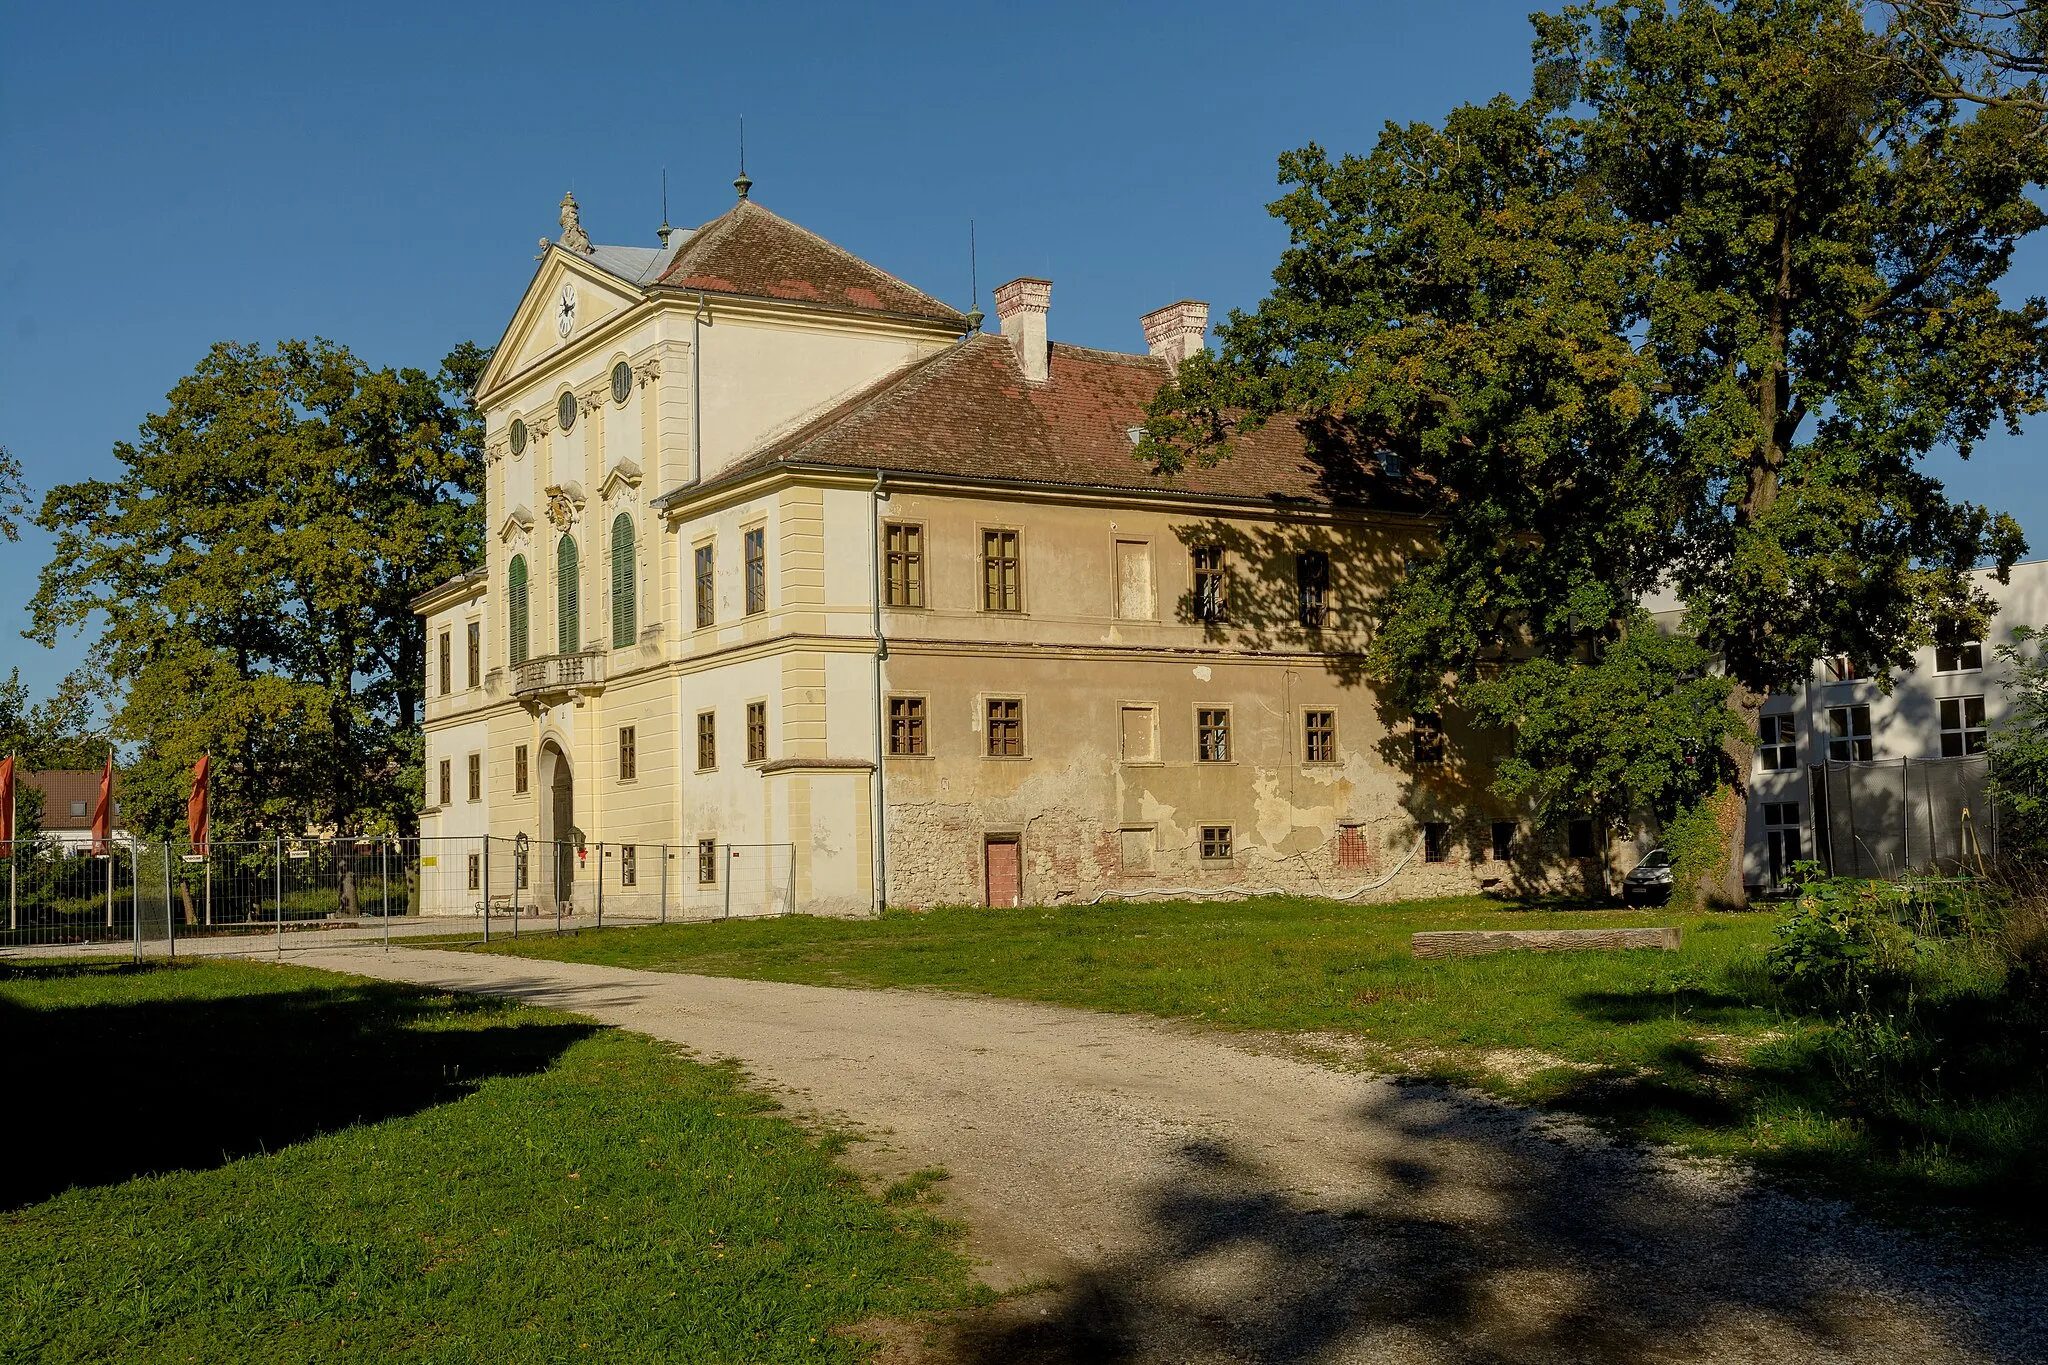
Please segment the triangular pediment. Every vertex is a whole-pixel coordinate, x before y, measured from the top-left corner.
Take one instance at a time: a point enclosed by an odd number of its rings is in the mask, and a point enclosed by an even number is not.
[[[621,459],[608,471],[598,489],[600,498],[608,501],[615,497],[621,488],[637,488],[642,481],[642,473],[638,465],[629,459]]]
[[[609,318],[641,301],[642,296],[636,289],[556,244],[548,249],[478,384],[478,393],[485,393],[554,353],[568,347]],[[573,320],[566,337],[560,331],[560,312],[566,290],[574,299]]]
[[[498,534],[502,543],[511,544],[525,534],[530,534],[534,521],[533,515],[523,504],[514,508],[502,522]]]

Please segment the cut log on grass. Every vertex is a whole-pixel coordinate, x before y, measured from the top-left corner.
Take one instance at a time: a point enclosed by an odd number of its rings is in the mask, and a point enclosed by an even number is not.
[[[1679,950],[1682,932],[1676,927],[1614,929],[1551,930],[1424,931],[1412,934],[1412,951],[1415,958],[1467,956],[1515,950],[1554,951],[1648,949]]]

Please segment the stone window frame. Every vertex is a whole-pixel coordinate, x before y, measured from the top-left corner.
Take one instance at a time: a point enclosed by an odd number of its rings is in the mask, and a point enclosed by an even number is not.
[[[530,788],[530,769],[529,746],[525,744],[515,746],[514,790],[516,795],[528,795]]]
[[[439,798],[439,807],[444,808],[453,805],[452,757],[443,757],[438,760]]]
[[[619,874],[621,887],[637,887],[637,844],[626,843],[619,846],[620,862]]]
[[[483,756],[481,752],[470,752],[467,756],[467,800],[471,803],[479,803],[483,798]]]
[[[452,642],[453,638],[452,627],[444,627],[438,632],[437,643],[438,685],[438,695],[444,697],[450,695],[453,690]]]
[[[768,703],[767,698],[756,698],[745,702],[746,766],[757,766],[768,762],[769,732]]]
[[[1423,862],[1427,864],[1444,864],[1449,862],[1452,849],[1452,833],[1449,821],[1434,820],[1422,822]]]
[[[482,620],[476,616],[465,620],[465,654],[467,690],[473,690],[480,686],[482,681]]]
[[[1190,602],[1193,620],[1202,625],[1217,625],[1229,622],[1229,552],[1219,541],[1189,546]],[[1209,555],[1214,555],[1214,565],[1204,565],[1203,558]],[[1213,596],[1205,597],[1205,586],[1214,585]]]
[[[618,727],[617,764],[617,781],[623,785],[637,783],[637,724]]]
[[[766,613],[769,609],[768,560],[766,541],[767,522],[763,519],[741,527],[742,553],[743,616],[749,617]]]
[[[700,836],[696,841],[697,861],[697,884],[701,886],[718,886],[718,838],[714,835],[709,837]]]
[[[1118,760],[1122,766],[1157,767],[1164,765],[1159,718],[1160,707],[1157,701],[1146,699],[1119,699],[1117,703],[1117,726]],[[1123,750],[1123,720],[1125,712],[1142,711],[1149,713],[1151,747],[1149,757],[1133,758]]]
[[[1203,824],[1198,827],[1197,851],[1201,862],[1211,866],[1234,864],[1236,850],[1233,825],[1225,822],[1216,824]]]
[[[701,773],[715,772],[717,766],[716,708],[706,708],[696,712],[695,743],[696,772]],[[707,752],[710,760],[706,762]]]
[[[930,723],[931,709],[928,696],[921,694],[892,694],[886,696],[887,742],[886,755],[893,758],[930,758]],[[899,720],[903,721],[906,733],[914,727],[915,748],[899,748]],[[899,714],[899,703],[904,710]]]
[[[909,520],[885,520],[883,524],[882,572],[885,607],[898,610],[924,610],[929,608],[929,565],[927,529],[924,522]],[[903,533],[903,546],[900,550],[892,543],[898,532]],[[904,572],[899,580],[896,569],[900,559]]]
[[[1225,766],[1237,763],[1237,738],[1234,732],[1234,706],[1228,704],[1198,703],[1194,709],[1195,762],[1204,765]],[[1211,758],[1209,740],[1212,734],[1220,736],[1221,742],[1218,755]],[[1213,716],[1221,716],[1220,726],[1206,718]]]
[[[692,594],[694,629],[703,630],[715,628],[717,621],[716,600],[717,596],[716,573],[717,559],[715,534],[695,540],[691,543],[692,565]]]
[[[1112,526],[1109,532],[1111,580],[1110,620],[1140,624],[1156,624],[1160,622],[1160,599],[1159,546],[1153,535],[1122,531]],[[1148,573],[1150,602],[1144,615],[1125,615],[1123,609],[1119,551],[1126,545],[1143,546]]]
[[[1300,709],[1300,719],[1302,740],[1301,761],[1304,766],[1334,766],[1342,763],[1339,745],[1338,713],[1334,706],[1305,706]],[[1313,719],[1317,717],[1327,718],[1323,742],[1327,751],[1319,758],[1315,753],[1316,728]]]
[[[985,730],[982,747],[984,759],[1003,761],[1022,761],[1030,758],[1026,697],[1017,693],[982,694],[980,708]],[[1016,752],[995,752],[997,715],[993,709],[1000,705],[1010,705],[1016,708],[1014,718]]]
[[[1026,614],[1027,590],[1022,528],[1013,524],[977,523],[977,596],[978,610],[987,615],[1018,616]],[[991,584],[990,569],[999,559],[1008,562],[1013,570],[1006,595],[1014,600],[1014,605],[989,606]],[[1014,549],[1010,555],[992,557],[989,552],[990,537],[1012,536]]]

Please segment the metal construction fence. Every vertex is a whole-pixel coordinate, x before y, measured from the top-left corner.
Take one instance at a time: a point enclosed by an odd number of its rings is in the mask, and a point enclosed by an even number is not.
[[[317,936],[339,944],[398,933],[492,936],[498,934],[785,914],[795,910],[794,844],[658,844],[545,842],[521,837],[289,838],[194,843],[117,837],[99,854],[46,839],[17,841],[0,859],[0,892],[5,898],[0,950],[131,944],[137,953],[175,953],[179,942],[268,940],[268,948],[316,946],[307,931],[338,931]]]
[[[1999,813],[1988,788],[1988,759],[1980,756],[1817,764],[1808,769],[1817,857],[1832,872],[1847,876],[1889,878],[1921,870],[1946,875],[1973,875],[2000,860]]]

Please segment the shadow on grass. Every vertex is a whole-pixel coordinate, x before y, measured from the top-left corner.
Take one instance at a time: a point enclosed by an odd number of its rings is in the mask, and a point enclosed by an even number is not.
[[[1402,1141],[1357,1144],[1354,1189],[1333,1207],[1313,1207],[1297,1187],[1212,1140],[1186,1144],[1148,1198],[1144,1251],[1099,1262],[1023,1312],[993,1312],[959,1327],[952,1348],[969,1365],[1216,1359],[1297,1362],[1343,1359],[1443,1358],[1474,1362],[1813,1359],[1873,1359],[1908,1341],[1968,1341],[1977,1359],[2032,1360],[2048,1352],[2048,1276],[2035,1258],[1971,1261],[1969,1298],[1947,1288],[1960,1253],[1838,1217],[1797,1197],[1741,1197],[1629,1151],[1549,1142],[1511,1110],[1463,1102],[1432,1083],[1381,1086],[1358,1114],[1360,1129],[1392,1129]]]
[[[1754,1000],[1733,992],[1707,987],[1684,985],[1674,989],[1640,989],[1624,991],[1593,991],[1577,993],[1567,997],[1567,1003],[1580,1014],[1602,1022],[1633,1024],[1676,1015],[1697,1023],[1750,1023],[1755,1019]]]
[[[343,983],[332,986],[133,1000],[65,1000],[40,1007],[0,998],[0,1039],[4,1039],[8,1118],[0,1128],[0,1209],[13,1209],[75,1187],[111,1184],[144,1174],[210,1168],[359,1123],[373,1123],[460,1099],[486,1078],[539,1073],[596,1025],[511,1016],[502,1003],[378,983]],[[0,982],[58,982],[84,977],[111,980],[182,969],[131,965],[0,964]]]

